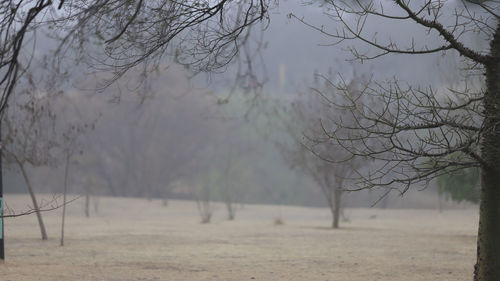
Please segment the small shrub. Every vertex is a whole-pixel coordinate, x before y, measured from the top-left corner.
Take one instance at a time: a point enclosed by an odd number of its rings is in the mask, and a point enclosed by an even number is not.
[[[284,223],[282,219],[283,218],[278,217],[274,219],[274,225],[283,225]]]

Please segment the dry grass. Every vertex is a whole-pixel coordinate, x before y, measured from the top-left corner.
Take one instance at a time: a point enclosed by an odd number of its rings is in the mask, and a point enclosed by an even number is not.
[[[83,217],[83,198],[70,205],[67,220],[65,247],[59,247],[60,210],[44,214],[50,237],[48,241],[40,241],[35,215],[6,220],[6,263],[0,265],[0,281],[47,280],[225,280],[395,280],[454,280],[471,280],[475,255],[475,235],[477,227],[477,211],[473,209],[455,210],[440,213],[435,210],[397,210],[357,209],[349,210],[350,222],[344,222],[338,230],[329,229],[330,217],[327,209],[248,205],[238,211],[234,221],[227,221],[224,206],[216,206],[212,224],[201,224],[194,201],[170,201],[166,208],[158,201],[149,202],[144,199],[102,198],[99,213],[90,218]],[[27,196],[6,196],[7,203],[18,208],[27,202]],[[277,227],[273,221],[279,215],[286,223]]]

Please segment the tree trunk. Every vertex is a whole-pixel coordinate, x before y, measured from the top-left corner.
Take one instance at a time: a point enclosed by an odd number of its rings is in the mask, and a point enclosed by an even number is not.
[[[84,209],[85,215],[86,217],[90,217],[90,210],[89,212],[90,206],[90,189],[88,186],[86,189],[85,203],[85,207]]]
[[[323,182],[318,181],[322,188],[323,193],[327,201],[330,211],[332,215],[332,228],[338,228],[338,224],[339,218],[338,220],[339,215],[337,210],[336,212],[337,201],[336,192],[336,187],[332,186],[328,177],[328,174],[325,174],[323,180],[325,181]]]
[[[168,201],[169,195],[170,195],[168,191],[169,185],[166,185],[166,186],[162,188],[164,189],[160,189],[161,193],[162,201],[164,207],[167,207],[168,205]],[[168,183],[168,180],[167,181]]]
[[[64,231],[65,223],[66,203],[67,187],[67,183],[69,164],[70,155],[68,152],[66,159],[65,174],[64,179],[64,183],[63,202],[62,223],[61,228],[61,233],[60,246],[64,246]]]
[[[477,246],[477,261],[475,271],[475,280],[480,281],[496,281],[500,280],[500,192],[499,184],[500,182],[500,172],[497,167],[497,172],[489,171],[483,171],[480,210],[479,228]]]
[[[493,39],[491,42],[491,54],[492,58],[486,65],[486,85],[487,89],[484,100],[484,108],[485,118],[484,123],[485,127],[482,143],[481,153],[483,158],[486,162],[486,166],[482,170],[482,180],[478,236],[477,245],[477,261],[474,274],[474,280],[479,281],[496,281],[500,280],[500,164],[500,113],[499,109],[500,105],[500,79],[498,78],[500,74],[500,25],[498,25]]]
[[[333,222],[332,227],[336,229],[337,228],[339,227],[339,223],[340,213],[341,207],[340,209],[342,190],[340,184],[335,187],[334,194],[334,205]]]
[[[199,212],[202,220],[201,219],[201,223],[209,223],[211,219],[212,213],[209,200],[201,200],[197,199],[196,201]]]
[[[228,213],[228,220],[234,220],[235,215],[235,211],[233,207],[233,205],[231,201],[232,200],[226,200],[225,203]]]
[[[24,165],[18,162],[18,166],[19,166],[22,173],[28,189],[37,217],[41,233],[42,239],[42,240],[46,240],[48,239],[46,231],[44,224],[37,201],[30,182],[27,174],[25,170]]]

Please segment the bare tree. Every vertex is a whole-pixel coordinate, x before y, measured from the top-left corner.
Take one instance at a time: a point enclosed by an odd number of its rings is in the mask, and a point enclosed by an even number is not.
[[[52,1],[38,0],[40,1],[2,1],[0,4],[0,37],[4,39],[0,42],[0,67],[1,73],[0,84],[0,88],[2,92],[0,99],[0,113],[3,113],[9,97],[13,92],[16,84],[23,71],[20,60],[22,56],[21,52],[25,44],[26,35],[35,27],[35,19],[46,9],[52,4]]]
[[[119,78],[128,70],[146,61],[154,69],[165,54],[174,56],[178,62],[189,67],[194,71],[207,71],[224,68],[236,55],[239,47],[246,38],[249,26],[267,19],[268,2],[263,0],[241,1],[213,1],[203,0],[181,1],[160,0],[150,1],[137,0],[133,1],[101,0],[96,1],[66,0],[59,1],[43,0],[30,1],[26,0],[10,1],[1,1],[0,8],[0,48],[1,90],[0,109],[1,113],[21,74],[20,64],[28,65],[23,59],[23,49],[36,30],[43,28],[52,30],[59,41],[59,47],[54,55],[59,60],[65,57],[68,51],[73,50],[79,57],[98,71],[111,71],[112,75],[102,81],[101,86],[105,86]],[[89,50],[96,51],[89,54]]]
[[[344,110],[332,110],[332,101],[338,99],[337,90],[331,83],[332,73],[326,76],[315,74],[315,82],[311,90],[296,97],[282,118],[286,133],[291,137],[292,143],[287,145],[285,141],[278,144],[285,159],[291,166],[303,172],[314,180],[321,188],[332,214],[332,228],[338,228],[342,209],[341,204],[343,191],[347,189],[351,177],[368,162],[360,157],[352,157],[337,144],[324,136],[325,128],[330,128],[338,117],[352,126],[356,126],[355,120],[346,115]],[[348,95],[357,101],[360,97],[361,78],[355,75],[349,85]],[[334,158],[335,162],[329,161]]]
[[[164,83],[165,77],[161,75],[161,79],[153,84],[153,88],[149,97],[141,101],[141,97],[133,96],[122,97],[121,105],[109,104],[101,108],[103,113],[92,135],[92,141],[87,143],[85,149],[86,153],[83,158],[87,159],[82,170],[83,173],[93,173],[97,182],[107,183],[109,187],[109,192],[115,195],[143,196],[149,199],[162,197],[166,203],[169,195],[171,184],[191,175],[200,153],[206,146],[211,135],[214,135],[213,129],[215,122],[206,118],[213,103],[209,96],[185,87],[180,81],[187,80],[183,77],[176,77],[169,87]],[[168,80],[176,74],[172,67],[169,72]],[[101,101],[101,97],[95,96]]]
[[[2,119],[2,124],[5,133],[2,137],[3,149],[5,156],[5,161],[9,164],[17,166],[24,179],[33,204],[32,210],[15,213],[13,211],[6,217],[12,217],[24,214],[36,213],[40,228],[43,241],[47,239],[47,235],[41,214],[42,211],[51,210],[61,207],[65,208],[66,204],[74,200],[66,200],[66,191],[63,195],[63,203],[58,202],[55,196],[50,201],[44,200],[41,206],[36,198],[31,179],[30,170],[43,166],[50,166],[55,167],[58,163],[58,155],[62,152],[68,163],[70,154],[75,150],[75,138],[89,125],[79,122],[69,123],[69,119],[61,118],[64,114],[63,110],[59,110],[60,115],[56,115],[55,110],[68,105],[64,103],[64,93],[55,89],[50,76],[54,73],[37,75],[28,72],[24,74],[25,85],[17,89],[18,93],[10,102]],[[66,173],[65,186],[67,177]]]
[[[65,158],[64,176],[63,203],[61,230],[60,246],[64,246],[64,233],[65,225],[66,205],[67,199],[68,181],[68,177],[69,169],[73,156],[78,153],[82,154],[83,152],[78,142],[78,138],[85,133],[87,127],[90,127],[86,124],[77,123],[75,124],[70,124],[67,130],[62,134],[62,138],[61,142],[59,146]],[[88,218],[88,210],[89,196],[88,192],[86,192],[86,213]],[[86,190],[90,189],[87,186]]]
[[[197,206],[201,219],[201,223],[209,223],[211,220],[214,211],[212,202],[213,198],[213,194],[214,186],[218,184],[221,176],[220,172],[212,167],[207,169],[199,174],[197,179],[194,185],[194,194]]]
[[[236,206],[237,201],[241,199],[242,192],[247,185],[250,175],[248,169],[248,164],[242,158],[237,156],[231,151],[225,151],[227,157],[224,162],[221,175],[218,192],[226,207],[228,218],[228,220],[234,220],[237,211]]]
[[[43,240],[47,240],[47,235],[41,214],[39,205],[27,170],[27,166],[35,167],[55,164],[54,150],[58,146],[53,137],[55,133],[54,129],[56,116],[52,111],[50,104],[52,98],[42,93],[33,94],[30,91],[35,89],[31,88],[27,90],[19,93],[17,98],[12,101],[7,111],[2,120],[2,126],[5,128],[2,142],[6,162],[12,164],[16,165],[22,174],[29,192],[38,221],[40,227],[41,235]]]
[[[371,47],[367,52],[353,47],[349,49],[357,60],[373,59],[390,54],[424,55],[453,52],[459,53],[464,69],[464,79],[468,80],[476,74],[484,74],[485,79],[481,81],[480,86],[468,84],[460,89],[452,89],[441,95],[433,87],[417,87],[396,80],[385,82],[370,81],[362,92],[362,96],[370,96],[379,107],[372,107],[367,104],[360,104],[350,96],[347,83],[340,81],[337,85],[338,91],[344,93],[343,104],[331,103],[336,107],[349,111],[358,124],[354,127],[338,118],[334,126],[326,129],[323,135],[354,156],[369,157],[381,165],[362,174],[358,182],[358,188],[386,187],[404,192],[413,185],[424,184],[441,175],[473,167],[481,168],[482,182],[476,268],[474,280],[500,280],[500,186],[500,136],[499,132],[500,112],[498,108],[500,101],[500,46],[499,3],[494,1],[482,1],[450,3],[443,1],[425,1],[415,2],[396,0],[390,8],[382,1],[326,1],[325,13],[340,25],[339,29],[334,30],[310,24],[303,19],[298,19],[332,40],[334,45],[349,40],[357,40]],[[427,38],[421,41],[410,39],[409,43],[387,39],[381,30],[370,32],[367,23],[374,19],[381,19],[392,25],[408,21],[421,28]],[[489,49],[473,48],[464,42],[471,33],[478,34],[478,38],[489,40]]]
[[[213,142],[221,145],[216,145],[214,154],[210,160],[210,165],[219,175],[215,180],[213,186],[215,195],[213,199],[222,201],[226,207],[228,220],[234,220],[237,212],[237,202],[241,202],[243,198],[244,192],[249,186],[249,182],[252,175],[252,160],[249,159],[249,155],[253,153],[255,149],[249,140],[254,132],[249,126],[245,126],[244,121],[239,115],[236,119],[229,118],[230,114],[228,108],[218,108],[222,111],[215,115],[218,121],[214,126],[213,132],[216,137]],[[238,114],[242,113],[237,109]]]

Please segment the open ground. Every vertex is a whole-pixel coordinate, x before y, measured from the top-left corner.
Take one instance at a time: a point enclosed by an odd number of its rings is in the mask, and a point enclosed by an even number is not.
[[[99,210],[88,218],[83,215],[83,197],[68,206],[65,246],[59,247],[61,210],[43,213],[50,240],[41,241],[35,215],[5,219],[6,261],[0,265],[0,281],[106,280],[113,281],[144,280],[357,280],[409,281],[471,280],[475,261],[478,212],[473,208],[439,211],[433,210],[371,209],[346,209],[349,220],[341,223],[341,228],[337,230],[330,229],[331,219],[328,209],[282,206],[240,205],[234,221],[227,221],[224,206],[216,204],[212,223],[200,224],[195,202],[170,200],[167,208],[159,200],[104,198],[99,199]],[[28,197],[23,195],[6,195],[6,201],[11,208],[20,209],[27,205]],[[281,216],[284,225],[274,225],[274,219]]]

